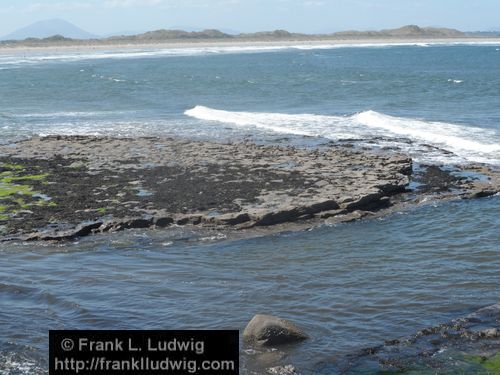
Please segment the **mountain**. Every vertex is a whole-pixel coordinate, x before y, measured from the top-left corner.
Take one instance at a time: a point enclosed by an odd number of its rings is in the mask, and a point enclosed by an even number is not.
[[[76,26],[66,21],[59,19],[51,19],[37,22],[17,30],[1,38],[3,40],[22,40],[28,38],[47,38],[56,35],[62,36],[66,38],[77,39],[93,39],[98,38],[97,36],[87,32]]]

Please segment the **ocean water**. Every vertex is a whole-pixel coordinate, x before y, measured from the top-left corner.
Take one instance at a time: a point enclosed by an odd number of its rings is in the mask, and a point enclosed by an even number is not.
[[[230,233],[199,233],[177,228],[163,231],[134,231],[82,239],[74,243],[54,244],[0,243],[0,374],[46,374],[48,329],[67,328],[125,329],[223,328],[242,329],[255,312],[276,314],[295,321],[313,337],[296,348],[288,348],[284,362],[294,364],[303,374],[314,373],[319,362],[439,323],[498,301],[500,254],[499,198],[437,204],[391,215],[387,218],[256,238],[236,238]],[[500,44],[414,45],[318,46],[195,48],[188,49],[14,54],[0,54],[0,142],[5,143],[39,134],[87,134],[129,136],[159,135],[224,141],[249,139],[257,142],[302,144],[356,138],[370,147],[398,146],[420,162],[448,164],[483,163],[500,166]],[[242,345],[242,373],[265,373],[260,357]]]

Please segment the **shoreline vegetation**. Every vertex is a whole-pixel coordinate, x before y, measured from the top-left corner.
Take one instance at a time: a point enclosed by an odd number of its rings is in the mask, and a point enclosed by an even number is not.
[[[483,165],[457,166],[453,171],[431,165],[416,167],[408,156],[385,150],[367,150],[354,141],[328,142],[316,149],[263,145],[246,142],[224,143],[155,137],[121,138],[86,136],[47,136],[28,139],[0,146],[0,240],[66,240],[93,234],[137,228],[162,228],[176,225],[215,230],[261,231],[274,232],[305,229],[318,225],[351,221],[366,217],[375,217],[418,204],[438,200],[488,197],[499,192],[500,177],[499,171]]]
[[[6,40],[0,41],[0,52],[22,50],[35,50],[48,48],[57,49],[77,48],[82,49],[131,48],[185,48],[195,46],[232,46],[259,45],[264,46],[293,45],[298,43],[312,46],[323,43],[340,44],[374,44],[397,43],[439,43],[500,42],[500,34],[484,32],[463,32],[455,29],[422,27],[414,25],[409,25],[400,28],[376,31],[345,31],[326,34],[310,34],[292,33],[285,30],[276,30],[267,32],[243,33],[237,35],[224,33],[216,29],[212,29],[195,32],[189,32],[181,30],[168,30],[164,29],[147,32],[142,34],[89,39],[73,39],[58,35],[45,38],[29,38],[22,40]]]

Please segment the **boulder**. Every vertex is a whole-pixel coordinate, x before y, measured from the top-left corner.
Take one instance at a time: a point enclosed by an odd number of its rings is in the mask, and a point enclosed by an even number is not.
[[[244,340],[250,343],[259,345],[268,346],[288,344],[305,340],[309,337],[291,322],[271,315],[257,314],[251,320],[246,327],[243,333]]]

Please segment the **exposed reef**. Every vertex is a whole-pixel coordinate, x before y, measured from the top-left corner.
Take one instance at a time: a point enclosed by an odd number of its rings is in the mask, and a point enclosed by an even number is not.
[[[260,145],[245,142],[228,144],[165,138],[121,138],[82,136],[52,136],[35,138],[0,146],[0,240],[63,240],[91,234],[133,228],[166,227],[172,225],[195,225],[212,228],[228,228],[245,229],[288,224],[294,222],[309,223],[347,221],[375,213],[391,206],[420,202],[430,194],[445,198],[468,198],[492,195],[498,192],[499,176],[487,167],[473,166],[468,170],[450,171],[434,166],[423,167],[415,173],[410,157],[392,152],[362,150],[349,144],[331,143],[327,146],[314,149]]]

